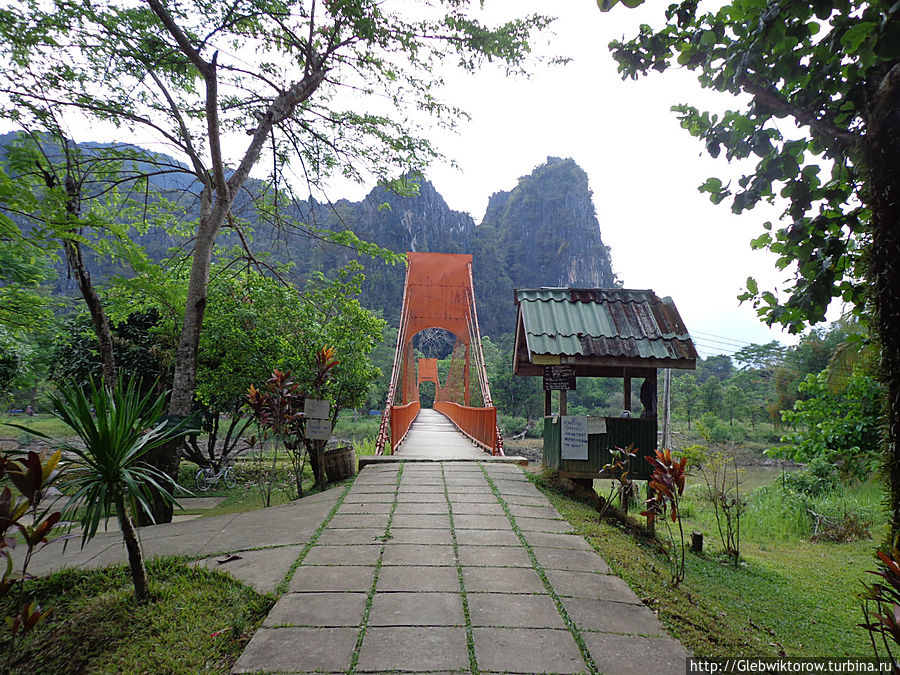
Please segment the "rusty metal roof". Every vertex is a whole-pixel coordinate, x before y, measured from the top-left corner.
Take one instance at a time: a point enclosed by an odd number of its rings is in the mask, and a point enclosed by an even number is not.
[[[515,290],[528,351],[533,355],[556,355],[618,360],[629,359],[669,360],[682,362],[681,367],[692,367],[697,355],[693,342],[671,298],[659,298],[652,290],[537,288]]]

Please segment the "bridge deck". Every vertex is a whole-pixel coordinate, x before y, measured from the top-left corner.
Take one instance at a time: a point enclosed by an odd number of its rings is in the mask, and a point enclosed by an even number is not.
[[[442,414],[432,409],[423,408],[417,416],[404,440],[394,453],[397,457],[403,459],[421,459],[444,460],[484,459],[491,456],[476,446],[465,436]]]

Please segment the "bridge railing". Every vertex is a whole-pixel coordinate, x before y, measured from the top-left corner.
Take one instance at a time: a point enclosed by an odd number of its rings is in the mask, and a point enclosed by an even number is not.
[[[482,448],[494,455],[502,455],[502,441],[499,436],[497,424],[497,407],[468,407],[453,402],[443,401],[436,401],[433,405],[434,409],[445,415],[458,429]]]
[[[400,406],[392,406],[390,413],[391,449],[393,453],[406,436],[412,423],[418,414],[420,409],[420,405],[419,401],[414,401],[408,404]]]

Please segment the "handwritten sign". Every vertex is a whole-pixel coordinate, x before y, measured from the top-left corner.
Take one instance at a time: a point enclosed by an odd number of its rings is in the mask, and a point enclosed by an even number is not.
[[[305,438],[313,440],[328,440],[331,436],[331,422],[327,419],[309,419],[306,421]]]
[[[576,390],[576,378],[574,366],[568,365],[551,365],[543,367],[543,391],[564,390]]]
[[[307,418],[322,419],[329,419],[330,401],[324,400],[310,399],[308,398],[304,400],[304,413]]]
[[[561,459],[582,460],[586,461],[588,458],[588,425],[586,416],[561,416]]]

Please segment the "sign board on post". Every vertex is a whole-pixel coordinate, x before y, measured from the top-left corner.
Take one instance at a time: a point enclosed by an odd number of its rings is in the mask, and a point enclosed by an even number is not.
[[[576,390],[576,378],[574,366],[568,365],[550,365],[543,368],[543,388],[545,391],[562,390]]]
[[[306,429],[305,438],[313,440],[328,440],[331,436],[331,423],[329,419],[315,419],[311,418],[306,420]]]
[[[304,413],[307,418],[320,419],[328,419],[330,411],[330,401],[326,400],[310,399],[308,398],[304,400]]]
[[[306,419],[305,438],[312,440],[329,440],[331,436],[331,422],[329,418],[330,408],[330,401],[326,400],[311,399],[307,398],[304,402],[304,412]]]
[[[586,461],[588,457],[588,425],[586,416],[561,416],[561,459]]]

